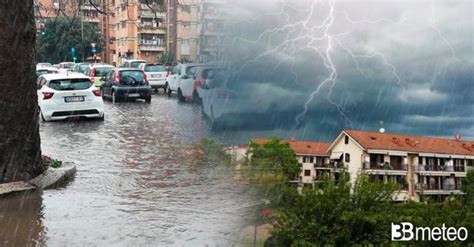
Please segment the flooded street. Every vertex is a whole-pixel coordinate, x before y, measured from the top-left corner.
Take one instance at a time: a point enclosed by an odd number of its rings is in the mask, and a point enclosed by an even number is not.
[[[145,245],[202,246],[208,244],[212,246],[228,246],[238,242],[240,230],[243,226],[251,224],[247,210],[252,203],[245,187],[233,179],[233,168],[222,164],[197,164],[194,160],[193,143],[203,137],[211,135],[209,125],[197,105],[179,103],[176,99],[154,94],[151,105],[141,102],[112,103],[106,102],[105,121],[57,122],[40,124],[43,154],[62,160],[75,162],[77,167],[76,178],[64,188],[43,191],[41,196],[35,193],[9,198],[0,204],[0,223],[12,229],[1,228],[0,233],[0,245],[21,245],[35,243],[53,246],[78,245],[112,245],[116,246]]]

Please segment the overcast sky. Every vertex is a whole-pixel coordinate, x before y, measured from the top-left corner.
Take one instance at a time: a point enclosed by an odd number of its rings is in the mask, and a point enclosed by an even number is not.
[[[258,0],[231,1],[226,9],[227,49],[226,58],[239,73],[239,80],[233,83],[246,90],[246,96],[261,101],[250,112],[266,113],[272,118],[266,126],[246,125],[245,130],[287,136],[296,136],[301,139],[330,139],[343,128],[377,130],[383,126],[387,131],[450,137],[460,132],[464,139],[474,139],[474,82],[473,78],[474,54],[474,22],[472,1],[334,1]]]

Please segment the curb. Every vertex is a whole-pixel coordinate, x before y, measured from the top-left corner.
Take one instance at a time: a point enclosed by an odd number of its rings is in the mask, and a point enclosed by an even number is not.
[[[40,189],[48,189],[58,187],[66,184],[73,179],[76,173],[76,165],[72,162],[63,162],[62,166],[58,168],[49,168],[40,175],[27,182],[22,181],[0,184],[0,197],[15,193],[25,192]]]

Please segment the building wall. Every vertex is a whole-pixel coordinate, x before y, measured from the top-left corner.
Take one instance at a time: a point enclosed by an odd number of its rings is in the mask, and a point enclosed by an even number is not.
[[[337,141],[331,150],[332,153],[337,152],[343,152],[342,160],[350,175],[351,183],[355,182],[356,179],[360,173],[362,168],[364,151],[358,146],[355,141],[349,138],[349,143],[345,145],[345,134],[343,134],[341,138]],[[350,154],[350,161],[348,162],[345,161],[345,153]]]
[[[199,6],[202,2],[199,0],[189,0],[180,5],[178,5],[176,11],[177,19],[175,24],[177,29],[175,44],[176,44],[176,50],[175,52],[176,60],[181,61],[197,61],[198,55],[198,49],[199,39],[198,35],[199,17]]]

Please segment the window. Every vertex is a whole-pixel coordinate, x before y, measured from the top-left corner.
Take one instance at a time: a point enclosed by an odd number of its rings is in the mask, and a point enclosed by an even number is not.
[[[172,73],[173,74],[180,74],[180,68],[177,66],[173,68]]]
[[[350,162],[350,154],[349,153],[345,153],[345,162]]]
[[[90,80],[86,79],[65,79],[61,80],[56,80],[50,81],[48,87],[52,88],[52,89],[60,91],[75,90],[82,90],[87,89],[91,87],[91,84]]]
[[[349,144],[349,138],[346,134],[344,142],[346,145]]]
[[[311,170],[305,169],[304,172],[304,176],[311,176]]]
[[[165,66],[163,65],[146,65],[144,69],[145,72],[165,72],[166,70]]]
[[[303,162],[306,163],[313,163],[314,161],[312,156],[304,156],[303,158]]]

